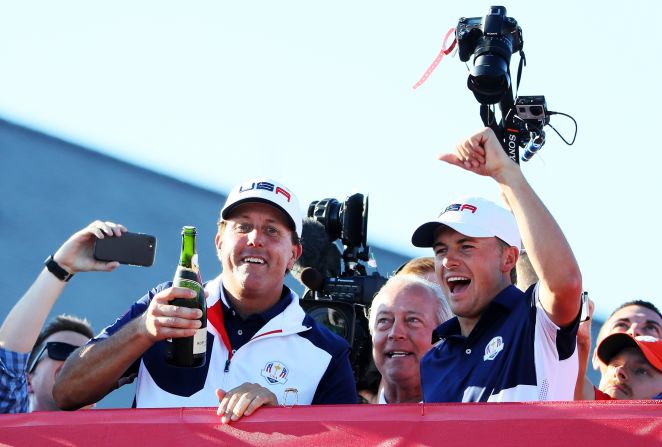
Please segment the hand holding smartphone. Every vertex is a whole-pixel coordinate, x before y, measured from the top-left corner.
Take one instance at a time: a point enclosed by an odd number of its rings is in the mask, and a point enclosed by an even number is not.
[[[103,239],[97,239],[95,243],[93,255],[95,259],[108,262],[115,261],[124,264],[149,267],[153,265],[156,247],[156,237],[148,234],[127,232],[119,236],[107,236]]]

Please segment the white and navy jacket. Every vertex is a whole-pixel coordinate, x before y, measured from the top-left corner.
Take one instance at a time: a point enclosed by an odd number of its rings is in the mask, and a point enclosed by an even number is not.
[[[172,407],[201,407],[217,406],[216,387],[227,391],[246,382],[257,383],[273,392],[280,403],[317,404],[344,403],[355,403],[357,399],[354,380],[349,359],[349,346],[346,341],[319,324],[305,313],[299,304],[297,295],[288,289],[286,298],[292,300],[283,311],[268,321],[248,342],[232,353],[223,338],[224,330],[220,307],[222,303],[227,304],[219,276],[204,286],[208,293],[207,360],[205,366],[198,368],[176,368],[165,363],[165,342],[158,342],[145,352],[134,368],[138,367],[135,406],[141,408]],[[144,312],[155,294],[172,284],[164,283],[155,288],[133,305],[129,311],[95,338],[93,342],[109,337],[131,320]],[[297,391],[288,391],[287,398],[285,389],[293,389]]]
[[[461,335],[457,317],[441,324],[433,333],[442,340],[422,358],[420,370],[424,402],[499,402],[572,400],[578,371],[576,344],[579,314],[569,328],[559,328],[549,317],[540,304],[537,285],[530,287],[525,294],[513,286],[509,286],[497,295],[488,306],[467,338]]]

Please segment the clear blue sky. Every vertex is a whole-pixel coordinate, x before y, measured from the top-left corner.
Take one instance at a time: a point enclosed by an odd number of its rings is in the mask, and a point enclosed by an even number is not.
[[[362,192],[370,195],[369,241],[413,256],[430,253],[410,246],[411,231],[419,224],[434,217],[455,196],[476,193],[498,201],[496,184],[435,160],[438,152],[451,150],[457,141],[481,127],[477,102],[466,87],[467,67],[456,58],[446,58],[425,85],[415,92],[410,88],[438,53],[444,33],[462,16],[484,16],[490,2],[396,1],[164,1],[1,1],[0,17],[0,115],[8,119],[221,192],[250,177],[267,176],[281,180],[297,192],[304,209],[311,200]],[[545,94],[550,110],[568,112],[580,122],[577,143],[568,149],[551,130],[542,152],[522,169],[563,228],[582,267],[585,283],[601,317],[624,300],[643,298],[662,304],[655,279],[660,269],[660,147],[660,41],[657,22],[662,15],[662,3],[652,1],[616,2],[511,2],[504,5],[522,27],[528,64],[521,79],[520,94]],[[573,128],[558,115],[551,123],[568,136]]]

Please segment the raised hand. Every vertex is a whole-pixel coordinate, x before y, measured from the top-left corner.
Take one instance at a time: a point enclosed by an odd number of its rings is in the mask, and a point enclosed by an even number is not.
[[[55,261],[62,267],[70,273],[75,273],[85,271],[111,271],[119,266],[119,262],[110,262],[98,261],[93,257],[94,243],[96,239],[103,239],[106,237],[122,237],[120,236],[128,230],[122,225],[107,221],[102,221],[98,220],[93,222],[86,227],[72,235],[57,251],[54,256]]]
[[[438,159],[457,166],[480,175],[493,177],[497,179],[505,169],[518,167],[506,154],[496,136],[490,128],[485,128],[464,140],[457,145],[454,153],[443,153],[438,156]]]

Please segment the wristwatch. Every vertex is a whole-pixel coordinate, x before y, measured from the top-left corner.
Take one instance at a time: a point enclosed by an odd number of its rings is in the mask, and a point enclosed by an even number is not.
[[[53,255],[50,255],[44,262],[45,265],[49,272],[51,272],[54,276],[62,281],[67,282],[75,275],[68,272],[64,269],[54,260]]]

